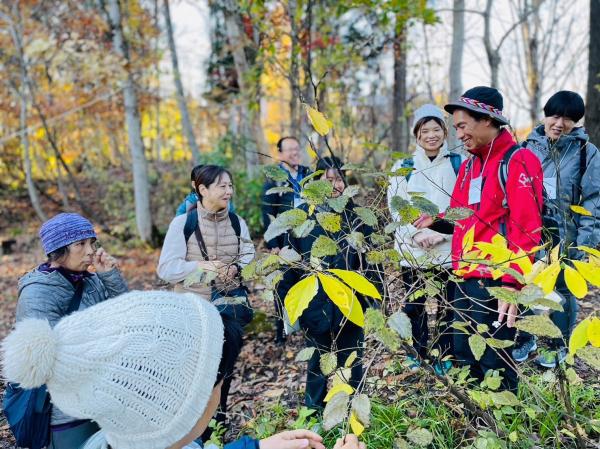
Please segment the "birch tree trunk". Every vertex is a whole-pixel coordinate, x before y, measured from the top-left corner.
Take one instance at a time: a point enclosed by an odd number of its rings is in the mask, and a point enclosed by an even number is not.
[[[406,92],[406,77],[407,73],[406,62],[406,49],[407,45],[406,32],[406,26],[399,14],[396,19],[395,33],[393,45],[394,57],[394,74],[393,97],[393,113],[391,131],[392,129],[392,147],[394,151],[398,151],[403,153],[407,152],[408,148],[407,120],[405,114]]]
[[[139,237],[144,242],[152,242],[152,218],[151,213],[147,161],[145,156],[143,143],[141,135],[141,126],[138,99],[131,67],[131,61],[127,42],[123,33],[119,0],[108,0],[108,16],[113,34],[113,45],[116,52],[126,61],[127,71],[127,77],[124,83],[123,89],[126,123],[128,135],[128,141],[132,162],[136,219],[136,223]]]
[[[268,152],[266,141],[260,119],[260,102],[256,111],[249,107],[250,100],[249,86],[246,78],[251,70],[244,49],[244,44],[246,41],[246,36],[242,30],[239,11],[237,3],[233,0],[223,0],[222,5],[224,13],[226,33],[233,57],[239,86],[242,99],[242,118],[246,122],[246,126],[242,125],[242,129],[247,128],[252,138],[254,145],[246,145],[245,155],[247,172],[250,178],[254,178],[258,173],[259,153],[267,154]]]
[[[525,62],[527,86],[529,101],[529,109],[530,123],[532,128],[536,126],[541,107],[541,101],[542,89],[539,62],[539,35],[541,26],[539,14],[539,7],[542,0],[533,0],[533,10],[536,12],[531,14],[531,20],[524,20],[521,26],[521,31],[525,56]],[[529,1],[525,1],[525,12],[530,8]]]
[[[169,0],[163,0],[163,14],[165,19],[168,44],[171,56],[171,60],[176,91],[177,101],[181,116],[182,127],[192,153],[192,157],[195,163],[200,163],[201,158],[200,151],[195,138],[188,108],[181,79],[181,73],[179,68],[178,59],[170,13]]]
[[[465,12],[465,0],[454,0],[453,5],[453,32],[449,75],[450,87],[450,92],[449,97],[450,101],[454,101],[461,95],[463,90],[462,83],[462,65],[465,34],[464,22]],[[452,118],[451,116],[449,130],[449,148],[455,148],[460,144],[456,138],[456,131],[453,126]]]
[[[590,20],[589,51],[588,76],[587,87],[586,110],[585,124],[591,140],[597,146],[600,142],[600,27],[595,25],[600,23],[600,0],[590,0],[590,10],[589,14]]]

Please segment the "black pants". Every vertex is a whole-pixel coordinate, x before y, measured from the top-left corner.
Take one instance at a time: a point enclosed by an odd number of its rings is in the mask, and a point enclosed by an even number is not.
[[[363,368],[362,364],[364,335],[363,329],[347,321],[341,329],[337,328],[328,333],[320,334],[312,334],[306,329],[305,336],[307,347],[313,347],[317,348],[308,364],[305,400],[307,408],[323,408],[323,401],[327,392],[327,377],[322,372],[320,366],[320,356],[328,352],[335,352],[337,356],[338,367],[343,366],[348,357],[353,351],[357,351],[357,357],[351,367],[351,376],[348,383],[356,389],[363,375]]]
[[[479,361],[475,360],[470,348],[468,341],[469,336],[475,334],[477,324],[486,324],[490,330],[479,334],[485,338],[492,337],[497,339],[514,341],[515,335],[515,328],[507,328],[505,319],[498,329],[494,328],[492,323],[498,320],[497,307],[499,302],[487,292],[486,287],[501,286],[500,280],[495,281],[490,279],[466,279],[464,282],[457,284],[454,304],[456,321],[468,322],[469,335],[456,330],[454,336],[455,357],[459,363],[470,366],[472,375],[482,380],[488,370],[504,370],[500,373],[503,377],[502,388],[517,392],[518,378],[511,358],[506,350],[486,347],[484,354]]]
[[[410,268],[403,268],[402,277],[406,289],[415,290],[424,288],[426,278],[434,279],[442,283],[442,289],[435,298],[438,304],[437,333],[435,340],[431,342],[431,347],[439,349],[440,357],[453,354],[453,330],[450,326],[453,320],[453,314],[451,306],[451,301],[454,296],[455,284],[449,280],[449,272],[444,269],[427,270],[421,271]],[[405,304],[403,310],[411,320],[414,347],[421,357],[427,357],[429,340],[428,317],[425,307],[427,296],[422,296]]]

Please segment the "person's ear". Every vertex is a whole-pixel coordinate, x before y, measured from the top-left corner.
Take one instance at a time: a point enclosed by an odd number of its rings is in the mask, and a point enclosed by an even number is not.
[[[198,193],[202,196],[206,196],[207,191],[208,191],[207,187],[203,184],[200,184],[197,188]]]

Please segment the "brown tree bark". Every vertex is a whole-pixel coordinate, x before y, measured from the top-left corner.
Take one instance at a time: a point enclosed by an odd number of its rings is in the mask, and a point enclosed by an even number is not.
[[[594,26],[600,23],[600,0],[590,0],[590,10],[589,14],[590,20],[589,49],[588,78],[587,86],[586,109],[585,125],[592,142],[597,145],[600,143],[600,26]]]
[[[406,82],[407,70],[406,66],[407,58],[407,44],[406,25],[399,14],[396,19],[395,33],[393,42],[394,64],[393,103],[392,132],[392,147],[394,151],[405,152],[408,150],[407,119],[405,114],[406,96]]]

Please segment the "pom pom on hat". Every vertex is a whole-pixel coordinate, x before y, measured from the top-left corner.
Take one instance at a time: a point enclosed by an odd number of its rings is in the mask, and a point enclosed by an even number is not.
[[[56,359],[57,349],[56,336],[47,320],[35,319],[28,319],[17,323],[15,330],[6,337],[2,344],[2,353],[5,378],[11,382],[17,383],[23,388],[27,389],[39,387],[44,384],[52,377]]]

